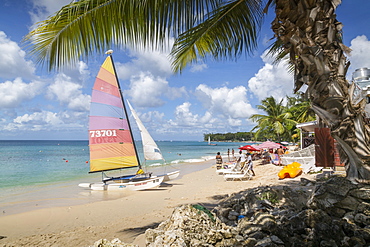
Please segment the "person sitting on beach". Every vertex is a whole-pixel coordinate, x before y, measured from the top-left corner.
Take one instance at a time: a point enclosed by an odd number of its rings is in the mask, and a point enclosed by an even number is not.
[[[253,169],[253,164],[252,157],[250,153],[248,153],[247,161],[248,171],[252,172],[252,176],[255,176],[255,173]]]
[[[222,162],[223,164],[222,155],[221,157],[220,152],[218,152],[216,156],[216,163],[217,169],[223,168],[222,167]]]

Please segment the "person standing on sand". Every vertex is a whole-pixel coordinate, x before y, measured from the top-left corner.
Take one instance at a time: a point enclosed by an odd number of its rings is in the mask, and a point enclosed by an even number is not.
[[[285,153],[281,145],[277,150],[277,154],[280,156],[284,154]]]
[[[234,149],[232,149],[232,156],[233,160],[235,160],[234,151]]]
[[[241,149],[239,152],[240,156],[238,159],[239,165],[239,169],[241,170],[243,169],[246,162],[246,156],[243,154],[242,153]]]
[[[279,166],[281,163],[281,156],[285,153],[283,148],[282,147],[281,145],[276,151],[277,156],[278,154],[279,162]]]
[[[217,169],[220,169],[222,166],[223,160],[222,159],[222,155],[221,157],[220,152],[217,152],[216,159],[216,165]]]
[[[230,149],[228,149],[227,153],[228,157],[228,161],[230,162]]]
[[[252,157],[250,153],[246,154],[248,155],[247,160],[248,171],[251,171],[252,172],[252,176],[255,176],[255,173],[253,169],[253,164]]]

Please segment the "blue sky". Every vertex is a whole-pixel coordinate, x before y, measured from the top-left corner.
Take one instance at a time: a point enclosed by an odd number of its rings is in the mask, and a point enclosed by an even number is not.
[[[258,111],[256,107],[262,99],[271,96],[279,99],[292,94],[293,82],[292,76],[286,72],[284,65],[272,66],[271,59],[263,56],[264,52],[268,45],[267,41],[273,36],[269,28],[272,16],[268,16],[261,31],[258,50],[253,57],[241,57],[235,62],[214,62],[210,59],[202,63],[189,67],[180,75],[172,74],[166,52],[136,52],[129,49],[113,52],[114,59],[121,86],[124,91],[124,97],[129,100],[138,113],[145,126],[156,140],[202,140],[205,133],[220,133],[248,131],[256,125],[247,119]],[[105,54],[97,54],[86,61],[80,61],[76,68],[55,72],[49,72],[35,64],[27,55],[20,42],[35,22],[43,20],[71,0],[0,0],[0,138],[4,140],[40,139],[73,140],[86,140],[91,89],[98,69],[105,58]],[[358,0],[344,0],[337,10],[337,19],[343,23],[344,43],[353,50],[348,58],[352,63],[347,76],[349,80],[355,68],[370,67],[370,17],[369,13],[370,1]]]

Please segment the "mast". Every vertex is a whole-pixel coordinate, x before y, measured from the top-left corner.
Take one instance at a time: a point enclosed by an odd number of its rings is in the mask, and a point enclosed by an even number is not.
[[[138,162],[138,165],[139,169],[143,169],[142,168],[138,154],[138,153],[134,137],[133,138],[132,130],[126,107],[123,97],[122,92],[120,85],[120,83],[117,76],[116,70],[113,59],[112,55],[113,51],[111,50],[109,50],[105,53],[109,55],[112,61],[112,64],[114,72],[117,82],[120,95],[122,101],[123,107],[128,125],[130,130],[130,134],[133,144],[135,152],[136,157]]]

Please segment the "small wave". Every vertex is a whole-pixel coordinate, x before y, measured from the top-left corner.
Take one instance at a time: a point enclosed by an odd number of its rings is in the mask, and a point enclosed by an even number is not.
[[[187,163],[194,163],[203,162],[208,160],[210,160],[206,158],[208,157],[201,157],[203,158],[195,159],[185,159],[175,160],[170,163],[172,164]]]
[[[193,163],[202,162],[206,160],[204,159],[186,159],[188,160],[183,160],[187,163]]]
[[[213,156],[204,156],[202,157],[203,161],[206,161],[211,160],[216,158]]]
[[[181,159],[179,160],[175,160],[170,162],[170,164],[175,164],[184,163],[185,161]]]
[[[152,167],[159,166],[163,166],[163,164],[161,163],[152,163],[154,164],[150,164],[148,165]]]

